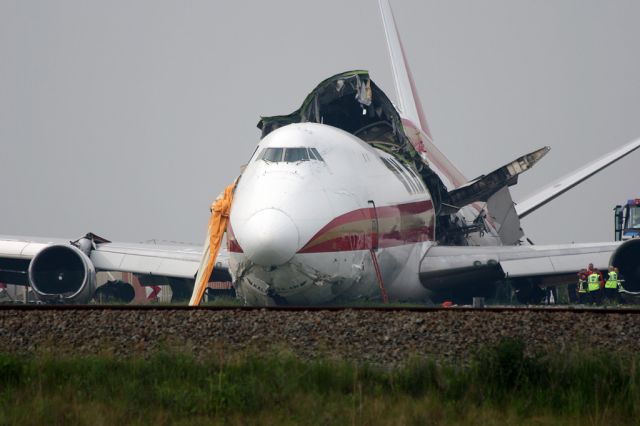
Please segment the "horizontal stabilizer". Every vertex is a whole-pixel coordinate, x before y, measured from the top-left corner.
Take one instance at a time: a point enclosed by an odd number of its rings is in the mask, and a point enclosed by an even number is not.
[[[486,202],[489,198],[503,187],[514,185],[517,181],[518,175],[528,170],[544,156],[551,149],[547,146],[520,157],[513,161],[495,170],[487,175],[484,175],[469,182],[465,185],[448,193],[447,205],[441,210],[441,214],[449,214],[457,212],[460,208],[477,201]]]
[[[629,143],[578,169],[545,187],[536,193],[516,205],[516,210],[520,219],[531,213],[575,186],[606,167],[627,155],[640,147],[640,138]]]

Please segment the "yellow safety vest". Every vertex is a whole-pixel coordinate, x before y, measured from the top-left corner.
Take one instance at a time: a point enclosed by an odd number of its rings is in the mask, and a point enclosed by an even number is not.
[[[616,289],[618,286],[618,280],[617,273],[613,271],[608,273],[608,278],[605,284],[605,288],[610,289]]]
[[[597,273],[593,273],[588,276],[588,292],[592,292],[600,290],[599,276]]]

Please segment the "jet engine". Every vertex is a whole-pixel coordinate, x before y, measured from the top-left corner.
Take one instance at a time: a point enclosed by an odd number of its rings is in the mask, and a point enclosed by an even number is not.
[[[49,246],[42,250],[31,260],[28,270],[29,281],[33,290],[39,299],[46,302],[53,302],[83,304],[88,302],[92,297],[96,289],[96,274],[94,266],[89,257],[78,248],[72,245],[57,244]]]
[[[632,292],[636,292],[640,291],[640,239],[632,239],[627,241],[618,247],[611,257],[610,264],[618,267],[621,277],[624,281],[623,285],[625,289]],[[606,271],[604,274],[606,280]]]

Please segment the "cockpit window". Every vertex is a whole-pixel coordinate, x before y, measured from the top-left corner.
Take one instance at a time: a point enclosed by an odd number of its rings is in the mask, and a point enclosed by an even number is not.
[[[311,157],[316,159],[316,160],[324,162],[323,158],[321,156],[317,150],[316,148],[309,148],[309,153]]]
[[[307,148],[286,148],[284,156],[284,162],[288,162],[309,161],[309,157],[308,153]]]
[[[263,160],[267,162],[297,162],[315,160],[324,162],[323,159],[315,148],[307,148],[303,147],[295,148],[270,148],[272,147],[263,149],[257,157],[257,160]]]
[[[282,161],[282,156],[284,149],[282,148],[266,148],[261,155],[261,159],[268,162],[278,162]]]

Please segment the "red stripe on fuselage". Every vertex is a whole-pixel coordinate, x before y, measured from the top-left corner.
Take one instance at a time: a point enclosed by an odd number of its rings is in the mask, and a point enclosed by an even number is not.
[[[242,249],[238,243],[233,232],[230,221],[228,221],[227,224],[227,248],[229,252],[238,253],[243,253]]]
[[[410,244],[429,241],[433,240],[433,226],[414,228],[409,231],[378,234],[372,232],[367,234],[344,234],[339,237],[333,238],[308,248],[306,246],[297,253],[301,254],[310,253],[333,252],[364,250],[372,249],[374,237],[378,237],[378,248],[384,248],[395,247]]]
[[[433,240],[433,206],[430,200],[424,201],[388,206],[365,208],[352,211],[342,215],[334,219],[320,230],[298,253],[312,253],[363,250],[373,248],[377,238],[377,246],[381,248],[391,247]],[[372,223],[364,229],[354,231],[349,225],[362,225],[363,220],[365,224]],[[373,222],[377,217],[379,225],[379,232],[375,232]]]

